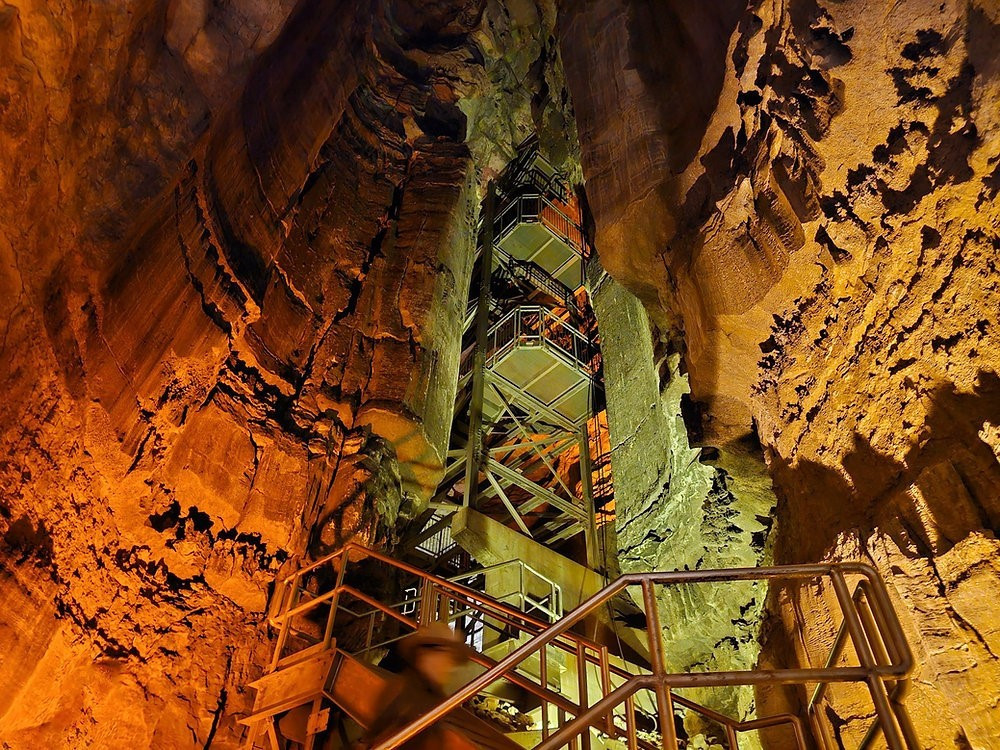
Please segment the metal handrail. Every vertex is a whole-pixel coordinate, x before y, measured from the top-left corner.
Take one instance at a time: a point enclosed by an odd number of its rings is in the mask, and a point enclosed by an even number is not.
[[[297,570],[276,583],[275,600],[281,613],[269,618],[270,625],[280,628],[271,670],[279,668],[283,662],[281,657],[292,619],[326,603],[330,604],[324,640],[310,648],[330,648],[332,643],[333,622],[339,607],[340,594],[346,593],[359,599],[378,611],[383,612],[401,624],[413,628],[418,627],[416,622],[345,584],[344,579],[351,552],[357,552],[420,578],[432,589],[440,589],[456,601],[462,601],[503,625],[534,634],[542,633],[552,625],[510,607],[466,586],[434,576],[410,565],[355,543],[350,543],[339,550]],[[632,673],[610,662],[609,650],[575,633],[564,633],[550,640],[552,647],[577,657],[577,670],[585,685],[587,666],[597,666],[605,692],[611,692],[610,681],[613,677],[629,680],[635,677]],[[511,670],[504,678],[537,696],[544,706],[550,704],[574,716],[581,716],[585,709],[548,690],[547,661],[543,645],[540,660],[540,686]],[[335,563],[342,558],[334,588],[301,604],[296,604],[303,577],[324,566]],[[675,695],[675,702],[723,724],[733,721],[693,702]],[[608,718],[603,724],[593,720],[592,725],[613,736],[620,736],[622,731]],[[492,660],[474,659],[489,669],[495,666]],[[543,737],[548,735],[547,719],[543,724]],[[652,747],[640,742],[638,746]]]
[[[536,263],[520,260],[512,256],[501,248],[495,247],[494,252],[498,259],[498,263],[508,271],[513,278],[520,278],[526,280],[539,290],[562,302],[565,307],[581,318],[583,313],[576,301],[573,290],[551,275]]]
[[[493,598],[503,601],[507,596],[520,595],[522,602],[528,601],[532,607],[545,613],[551,623],[563,616],[562,591],[559,584],[536,570],[522,560],[517,559],[492,565],[445,579],[456,583],[511,567],[517,568],[519,572],[519,590],[510,594]],[[530,598],[526,590],[524,575],[526,571],[544,584],[548,586],[550,606],[546,606],[540,602]]]
[[[282,656],[293,619],[328,603],[329,609],[323,641],[310,645],[310,649],[331,648],[333,641],[333,626],[337,611],[343,609],[339,603],[341,594],[345,593],[361,600],[374,609],[383,612],[405,626],[415,628],[419,624],[343,582],[351,552],[357,552],[420,578],[433,594],[435,589],[467,604],[508,627],[516,628],[528,633],[541,633],[551,625],[463,585],[434,576],[413,566],[355,543],[348,543],[343,548],[297,570],[277,582],[274,598],[279,613],[269,617],[268,622],[279,631],[270,670],[277,670],[287,662]],[[585,670],[587,664],[597,665],[607,680],[613,674],[627,679],[631,674],[610,663],[608,649],[576,634],[568,634],[552,642],[553,647],[578,657],[577,670]],[[551,704],[574,716],[582,714],[583,708],[548,690],[543,666],[542,684],[538,685],[512,670],[504,678],[536,695],[544,705]],[[341,559],[334,588],[298,604],[303,577],[326,565],[335,563]],[[612,735],[619,734],[618,729],[610,724],[598,727]],[[495,666],[492,660],[472,658],[489,669]],[[544,657],[539,663],[546,665]]]
[[[653,664],[653,675],[632,678],[538,746],[538,750],[549,750],[559,746],[629,699],[639,689],[652,689],[656,692],[659,723],[666,747],[678,748],[673,725],[673,688],[773,684],[793,684],[839,682],[862,682],[868,685],[876,710],[877,720],[891,750],[902,750],[911,745],[884,686],[887,679],[905,680],[913,669],[913,658],[892,607],[883,583],[874,569],[862,563],[829,563],[824,564],[627,574],[588,599],[569,615],[540,633],[424,715],[377,745],[373,750],[390,750],[423,730],[496,680],[504,677],[527,658],[563,636],[572,627],[630,586],[641,585],[648,627],[648,643]],[[863,666],[767,670],[745,670],[693,673],[668,673],[664,665],[659,613],[653,585],[758,580],[797,580],[827,577],[831,577],[839,606]],[[844,574],[859,574],[870,583],[866,588],[881,613],[880,636],[890,646],[888,663],[875,660],[852,596],[846,586]]]
[[[512,196],[499,206],[494,223],[495,242],[499,242],[509,235],[519,224],[540,223],[566,244],[576,255],[585,260],[589,258],[589,248],[585,240],[582,228],[555,203],[541,193],[520,193]]]
[[[512,309],[489,329],[487,347],[487,368],[511,349],[519,345],[541,345],[568,359],[576,367],[593,376],[591,351],[592,347],[588,338],[561,319],[546,307],[522,305]],[[566,346],[567,338],[570,343]]]

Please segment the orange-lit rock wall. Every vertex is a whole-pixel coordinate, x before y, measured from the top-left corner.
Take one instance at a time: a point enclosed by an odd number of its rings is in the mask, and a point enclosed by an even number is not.
[[[250,695],[244,690],[268,652],[261,623],[270,582],[284,562],[328,549],[354,534],[382,535],[436,483],[457,379],[457,328],[470,272],[474,189],[454,82],[468,54],[461,39],[480,22],[477,3],[438,3],[431,9],[404,2],[209,3],[173,1],[117,4],[15,2],[0,9],[0,369],[0,605],[0,743],[7,747],[234,747]]]
[[[681,341],[703,442],[723,451],[758,432],[779,499],[774,553],[779,562],[848,558],[869,559],[888,579],[919,663],[909,704],[926,747],[994,747],[1000,734],[997,530],[1000,519],[1000,346],[1000,107],[1000,11],[988,0],[892,3],[815,0],[696,3],[642,0],[564,4],[559,37],[580,135],[582,163],[602,264],[643,300],[662,335]],[[805,649],[815,664],[832,623],[820,620],[800,639],[803,614],[818,612],[815,591],[782,601],[764,655],[773,662]],[[831,710],[838,733],[856,740],[866,706],[843,701]],[[766,708],[778,704],[775,695],[761,695]]]

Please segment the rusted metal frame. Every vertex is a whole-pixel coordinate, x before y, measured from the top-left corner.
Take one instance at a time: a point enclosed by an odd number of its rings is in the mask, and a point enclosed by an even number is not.
[[[547,445],[556,444],[562,441],[568,441],[563,450],[573,447],[572,438],[561,435],[553,435],[550,430],[548,437],[538,438],[532,438],[530,441],[533,445],[543,447]],[[525,442],[510,444],[506,443],[490,448],[490,454],[496,454],[509,453],[522,448],[527,447]],[[512,435],[516,432],[512,430],[509,434]]]
[[[397,620],[412,627],[417,627],[417,623],[396,612],[392,609],[354,588],[346,585],[341,585],[287,613],[286,617],[298,616],[328,601],[334,602],[341,593],[348,593],[376,609],[387,614]]]
[[[479,692],[544,645],[552,642],[580,620],[594,608],[603,602],[602,595],[623,589],[626,584],[620,579],[586,601],[572,613],[557,623],[549,627],[499,661],[494,667],[465,685],[446,700],[377,745],[373,750],[387,750],[414,736],[441,717]]]
[[[503,403],[505,412],[509,415],[523,438],[527,441],[534,452],[542,461],[564,490],[571,498],[574,494],[562,479],[555,467],[544,453],[531,443],[531,439],[529,434],[516,415],[510,402],[495,384],[490,383],[490,386]]]
[[[874,704],[883,735],[889,750],[904,750],[904,743],[890,703],[888,694],[883,677],[875,671],[878,667],[870,644],[866,636],[853,598],[848,587],[842,570],[835,568],[830,574],[836,596],[845,619],[847,629],[862,666],[866,672],[865,681]]]
[[[821,743],[824,748],[832,750],[836,741],[830,736],[826,722],[820,720],[818,709],[820,702],[824,700],[830,683],[825,681],[819,681],[806,707],[806,713],[817,741]],[[846,643],[846,620],[843,620],[839,627],[833,643],[824,664],[824,669],[831,669],[843,653]]]
[[[288,618],[282,618],[280,630],[276,641],[272,658],[269,667],[269,671],[272,672],[276,669],[282,657],[282,653],[286,644],[290,627],[290,623]],[[300,579],[297,575],[293,580],[287,606],[293,606],[294,597],[299,585]]]
[[[401,640],[409,635],[409,633],[404,633],[404,634],[372,644],[364,649],[353,652],[347,652],[345,649],[344,652],[354,657],[360,657],[361,655],[377,648],[386,647]]]
[[[277,735],[277,730],[275,726],[273,717],[268,720],[267,727],[267,736],[272,750],[281,750],[281,744]]]
[[[445,713],[466,700],[497,679],[506,670],[520,663],[524,658],[545,644],[551,643],[612,596],[631,584],[642,581],[644,576],[648,578],[650,574],[631,574],[620,578],[592,596],[561,621],[539,633],[531,640],[516,649],[498,663],[493,669],[471,681],[444,702],[393,737],[386,739],[385,749],[392,747],[389,742],[398,742],[413,736]],[[681,580],[692,578],[696,575],[703,575],[704,571],[681,571],[672,575],[679,575]],[[741,677],[746,676],[742,673],[735,673]],[[700,678],[706,675],[695,675]],[[730,676],[728,672],[723,676]]]
[[[878,622],[879,617],[874,611],[871,600],[871,588],[868,579],[862,579],[859,583],[854,599],[860,615],[863,628],[868,639],[872,646],[876,662],[882,666],[892,663],[892,659],[882,634],[882,625]],[[907,677],[895,682],[889,695],[890,705],[901,732],[904,743],[909,750],[917,750],[919,744],[914,730],[900,698],[907,688]],[[859,745],[859,750],[865,750],[877,737],[881,728],[878,722],[873,722]]]
[[[504,460],[503,465],[512,470],[516,470],[524,474],[530,473],[542,467],[541,463],[529,452],[525,452],[525,454],[510,461]],[[519,443],[511,444],[507,443],[499,447],[495,454],[491,452],[490,456],[491,460],[495,460],[504,453],[511,453],[522,448],[523,444]],[[564,438],[569,442],[559,450],[551,454],[554,459],[574,446],[575,437]],[[481,488],[481,497],[486,498],[496,494],[487,488]],[[571,493],[570,498],[576,499]],[[561,430],[563,428],[548,428]]]
[[[525,572],[529,573],[542,583],[548,585],[550,592],[550,600],[555,608],[549,609],[534,600],[530,600],[533,607],[540,609],[548,616],[553,619],[558,619],[563,613],[561,606],[561,587],[554,581],[536,570],[522,560],[518,559],[492,565],[450,577],[447,581],[456,582],[467,580],[491,572],[513,566],[518,567],[522,592],[525,588],[524,579]]]
[[[346,560],[339,568],[336,583],[335,594],[330,603],[330,609],[328,616],[323,642],[325,648],[329,648],[333,639],[333,632],[336,614],[339,604],[339,594],[343,586],[347,568]]]
[[[551,690],[546,686],[542,686],[520,673],[513,671],[497,679],[506,679],[513,684],[527,691],[544,702],[550,703],[562,711],[576,717],[584,711],[584,707],[576,704],[561,694]],[[489,669],[496,664],[496,661],[484,656],[480,655],[470,657],[472,661]]]
[[[352,549],[361,547],[354,543],[349,543],[337,550],[324,556],[313,562],[298,569],[284,578],[283,581],[288,581],[301,576],[327,564],[331,563],[338,558],[343,556]]]
[[[641,583],[645,613],[647,620],[647,642],[654,676],[657,678],[654,686],[656,697],[661,736],[666,750],[677,750],[677,740],[674,721],[673,706],[670,692],[663,680],[666,673],[662,650],[662,632],[660,624],[658,603],[655,596],[654,583],[644,579]]]
[[[514,468],[526,467],[530,469],[541,465],[530,449],[548,448],[547,452],[550,459],[555,458],[575,446],[576,433],[568,431],[563,426],[539,425],[527,417],[520,421],[536,431],[536,436],[523,440],[518,440],[519,428],[516,426],[501,434],[494,432],[495,441],[488,453],[494,457],[509,456],[518,450],[523,454],[514,458],[515,463],[507,464]],[[496,386],[491,382],[491,388]],[[547,437],[538,437],[543,434]]]
[[[541,684],[547,689],[549,688],[548,673],[548,669],[546,647],[543,646],[539,653],[539,674]],[[548,738],[549,734],[549,704],[547,700],[543,698],[541,702],[541,723],[542,721],[541,733],[543,740]]]
[[[733,580],[809,579],[829,574],[834,566],[875,577],[874,590],[878,592],[877,573],[867,565],[851,563],[821,563],[774,567],[679,571],[656,573],[636,573],[624,575],[587,599],[547,634],[552,641],[558,636],[584,641],[590,648],[599,649],[599,645],[572,633],[566,633],[570,627],[629,586],[639,584],[646,579],[659,583],[694,583]],[[703,673],[697,676],[705,680],[682,684],[678,687],[693,687],[708,684],[726,685],[775,683],[780,684],[796,684],[806,681],[814,682],[828,677],[835,682],[855,681],[866,677],[863,669],[838,668],[829,670],[805,669]],[[492,609],[491,617],[500,612],[544,631],[549,628],[548,624],[503,604],[483,601],[482,592],[442,579],[438,586]],[[326,559],[330,559],[355,551],[421,578],[435,578],[416,567],[352,542]],[[906,658],[883,671],[888,676],[903,676],[912,668],[912,659],[903,639]],[[620,670],[612,665],[612,671],[628,678],[629,673]],[[321,560],[308,567],[315,568]]]
[[[521,423],[539,435],[545,435],[550,437],[532,437],[523,442],[510,442],[518,436],[519,430],[517,426],[511,427],[499,436],[504,452],[522,447],[543,446],[565,440],[567,444],[549,450],[550,457],[556,457],[575,445],[578,429],[567,420],[563,419],[556,423],[548,422],[543,420],[547,415],[534,411],[519,417]],[[517,406],[514,402],[518,395],[523,393],[518,387],[514,386],[503,376],[488,377],[490,385],[505,396],[512,406]]]
[[[889,597],[887,588],[875,569],[867,564],[855,562],[837,563],[840,570],[861,575],[871,587],[866,591],[872,595],[871,601],[875,606],[875,611],[879,613],[880,622],[889,637],[886,642],[894,661],[890,666],[878,668],[878,673],[885,677],[894,677],[906,678],[912,673],[914,666],[913,655]]]
[[[792,728],[797,748],[804,750],[808,748],[805,732],[800,718],[793,714],[784,713],[733,724],[736,732],[743,732],[756,730],[788,724]]]
[[[580,734],[583,728],[596,725],[600,728],[599,719],[629,698],[633,696],[638,690],[646,688],[654,688],[655,679],[651,676],[633,678],[615,690],[607,696],[575,717],[573,721],[562,725],[554,734],[537,746],[534,750],[554,750],[561,747]],[[396,745],[381,745],[372,750],[388,750]]]
[[[888,600],[888,594],[882,585],[884,597],[878,597],[875,585],[883,583],[879,577],[874,581],[869,577],[865,577],[858,583],[864,592],[866,607],[875,620],[874,629],[886,657],[889,663],[904,662],[908,659],[912,660],[907,643],[903,639],[904,653],[897,652],[899,645],[891,639],[887,641],[883,639],[883,633],[890,631],[892,620],[896,621],[895,612]],[[896,680],[890,698],[907,747],[911,750],[917,750],[920,746],[916,731],[902,702],[903,698],[910,687],[909,674]],[[888,606],[888,612],[883,608]]]
[[[497,494],[514,521],[523,533],[529,537],[533,538],[533,535],[524,522],[520,514],[492,473],[487,465],[485,472],[486,478]]]
[[[517,486],[532,494],[567,514],[581,521],[585,521],[585,514],[583,510],[550,490],[526,478],[493,459],[488,459],[486,463],[488,469],[509,483]]]
[[[578,433],[579,444],[580,470],[582,491],[587,518],[584,524],[584,535],[588,566],[593,569],[600,567],[600,552],[598,543],[593,485],[593,473],[592,458],[590,452],[590,442],[588,434],[587,422],[584,421]]]
[[[446,712],[500,677],[503,673],[541,645],[551,642],[602,603],[628,586],[647,580],[662,582],[702,582],[716,580],[790,579],[815,577],[829,574],[835,564],[816,564],[754,569],[731,569],[712,571],[678,571],[656,574],[631,574],[624,576],[590,598],[562,621],[517,649],[496,665],[411,726],[413,736]],[[862,668],[839,668],[835,669],[778,670],[763,672],[734,672],[669,675],[664,680],[676,687],[691,687],[711,685],[761,684],[793,684],[809,681],[826,680],[839,682],[862,681],[867,678],[869,672]],[[878,597],[880,582],[871,567],[859,564],[840,564],[841,568],[860,573],[873,580],[873,587]],[[888,674],[899,676],[913,667],[911,657],[884,670]],[[421,571],[355,545],[348,545],[364,551],[371,556],[384,559],[389,563],[421,575]],[[476,592],[448,583],[450,587],[476,601]],[[904,638],[901,653],[909,655]],[[398,736],[386,740],[394,742],[405,739]]]
[[[508,397],[515,398],[520,395],[531,402],[531,407],[537,412],[536,416],[528,421],[533,422],[542,416],[553,425],[571,434],[577,430],[576,425],[560,415],[535,397],[525,393],[517,385],[495,371],[488,371],[487,376],[488,381],[499,383],[499,387],[509,389],[505,392]]]
[[[625,698],[625,717],[627,744],[628,750],[637,750],[638,746],[638,742],[635,715],[635,702],[634,695],[630,694]],[[611,715],[611,710],[608,714]]]
[[[466,448],[465,474],[466,478],[462,506],[471,507],[477,503],[478,475],[483,463],[483,404],[486,369],[487,343],[489,336],[490,279],[492,271],[492,260],[494,240],[494,225],[496,205],[496,188],[492,179],[487,186],[480,258],[480,285],[477,304],[474,361],[469,419],[468,442]]]
[[[576,653],[576,658],[579,704],[583,712],[589,707],[587,661],[584,645],[578,642]],[[591,746],[591,741],[590,728],[586,727],[580,734],[582,750],[590,750]]]
[[[410,539],[404,541],[401,547],[408,549],[414,548],[418,546],[436,535],[451,523],[450,513],[444,513],[440,518],[432,523]],[[433,513],[438,511],[433,511],[430,518],[433,518]],[[425,522],[430,519],[426,519]]]
[[[545,537],[544,543],[548,545],[570,538],[581,532],[586,532],[586,526],[583,522],[576,519],[567,519],[561,529],[560,528],[549,536]],[[555,520],[543,526],[543,531],[551,531],[554,524],[558,526]],[[589,561],[589,566],[596,567],[596,562]]]
[[[575,716],[579,715],[586,707],[582,702],[579,706],[560,694],[550,690],[547,683],[547,679],[540,677],[539,683],[535,683],[532,679],[515,671],[511,671],[502,675],[497,679],[505,679],[517,686],[530,692],[541,700],[555,705],[565,712]],[[470,655],[471,660],[489,669],[493,668],[498,662],[479,653]],[[578,642],[576,654],[586,649],[586,645]],[[456,619],[462,616],[464,612],[457,612],[450,617]],[[586,686],[582,685],[583,695],[586,696]],[[489,625],[495,629],[500,630],[491,624]],[[540,661],[540,674],[541,670],[542,661]],[[547,674],[547,664],[545,666]]]
[[[611,691],[611,676],[609,651],[606,645],[602,645],[600,650],[599,663],[602,698],[608,695]],[[606,725],[606,733],[610,735],[614,733],[613,715],[610,711],[607,716]]]
[[[408,598],[383,605],[396,609],[408,604],[418,603],[421,599],[419,595],[412,598]],[[339,604],[340,611],[344,611],[353,616],[358,618],[366,616],[377,610],[366,610],[358,612],[343,604]]]

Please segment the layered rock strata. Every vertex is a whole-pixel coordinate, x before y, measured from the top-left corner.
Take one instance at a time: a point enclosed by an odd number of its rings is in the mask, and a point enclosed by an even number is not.
[[[171,2],[163,38],[143,38],[142,51],[168,68],[155,74],[179,87],[158,43],[183,49],[186,85],[205,84],[204,100],[223,99],[234,85],[244,93],[211,113],[208,130],[164,134],[189,156],[153,154],[142,192],[122,177],[118,215],[102,223],[75,203],[94,188],[92,177],[56,160],[63,127],[32,151],[33,131],[7,116],[3,147],[22,171],[5,186],[9,196],[37,169],[45,173],[38,224],[5,223],[4,318],[2,474],[2,595],[11,615],[0,632],[4,660],[0,740],[10,746],[139,747],[234,746],[249,698],[244,689],[266,657],[265,630],[259,627],[270,582],[282,563],[306,552],[319,553],[354,535],[383,533],[436,482],[457,379],[457,338],[471,263],[474,183],[452,79],[469,55],[462,42],[479,21],[478,6],[302,2],[253,64],[209,85],[197,67],[222,39],[222,6],[199,18],[194,4]],[[45,85],[79,63],[86,41],[35,62],[29,55],[51,39],[45,11],[6,7],[4,53],[16,59],[10,86],[31,90],[62,103]],[[149,110],[123,108],[116,123],[151,132],[189,103],[177,93],[135,98]],[[41,219],[62,213],[72,217],[80,246]],[[68,19],[77,34],[115,46],[77,13]],[[61,110],[73,127],[90,127],[85,102]],[[137,166],[125,150],[126,171]]]
[[[767,484],[755,486],[745,481],[736,489],[731,475],[721,468],[701,462],[701,449],[692,446],[682,411],[682,400],[689,392],[687,376],[680,371],[680,354],[670,351],[664,338],[652,323],[641,302],[603,270],[596,258],[589,267],[591,296],[600,327],[615,493],[615,549],[611,555],[622,573],[684,569],[756,566],[763,562],[774,499]],[[657,593],[664,632],[664,654],[670,671],[714,671],[753,668],[759,652],[758,640],[767,588],[756,581],[723,585],[711,584],[659,587]],[[743,720],[753,715],[753,691],[728,690],[700,690],[695,700]],[[693,715],[688,722],[689,731],[696,734],[704,728]],[[640,605],[641,592],[633,592]]]

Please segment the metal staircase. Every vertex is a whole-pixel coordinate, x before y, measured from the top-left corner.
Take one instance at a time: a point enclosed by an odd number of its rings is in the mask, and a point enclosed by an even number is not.
[[[675,723],[681,715],[696,714],[728,750],[737,750],[745,733],[764,730],[780,734],[781,747],[835,749],[843,746],[827,715],[831,685],[859,685],[871,698],[874,719],[860,747],[867,747],[880,735],[891,750],[919,750],[902,704],[912,660],[883,584],[871,567],[847,564],[633,574],[607,584],[597,547],[597,518],[613,519],[613,485],[608,459],[607,420],[601,409],[601,358],[582,274],[588,250],[569,187],[529,141],[488,192],[482,213],[478,261],[479,279],[467,309],[457,402],[444,477],[428,508],[408,528],[394,558],[354,544],[302,568],[276,585],[268,620],[277,633],[273,658],[255,687],[256,697],[244,747],[274,750],[347,748],[361,736],[381,706],[394,644],[421,625],[444,620],[463,632],[478,654],[449,699],[377,747],[389,750],[441,720],[457,727],[480,747],[590,750],[685,747]],[[670,671],[677,660],[664,652],[659,596],[664,587],[737,584],[749,580],[766,580],[774,596],[782,586],[827,586],[837,602],[840,631],[829,644],[823,665],[747,671]],[[744,721],[704,706],[684,691],[748,685],[797,686],[803,696],[801,714],[781,712]]]
[[[242,721],[248,728],[244,749],[333,748],[349,746],[376,715],[388,676],[378,665],[392,644],[424,623],[443,619],[462,631],[479,651],[462,685],[445,701],[377,746],[379,750],[393,749],[441,720],[457,727],[480,748],[663,748],[676,750],[684,745],[675,728],[677,713],[694,712],[718,727],[719,741],[736,750],[744,733],[765,728],[782,731],[783,747],[842,748],[826,716],[829,685],[863,685],[872,699],[875,719],[860,746],[867,746],[880,735],[891,750],[917,750],[918,744],[901,703],[913,661],[882,581],[873,569],[857,562],[706,571],[682,571],[626,575],[598,592],[562,618],[548,606],[502,602],[460,582],[438,577],[354,543],[277,582],[269,621],[277,632],[274,655],[265,675],[253,684],[257,692],[253,713]],[[773,585],[827,585],[835,592],[841,626],[823,666],[744,671],[670,672],[663,651],[657,596],[661,587],[727,583],[765,579]],[[815,685],[802,716],[784,713],[743,721],[715,712],[678,693],[686,688],[736,685]],[[650,664],[638,666],[615,655],[608,645],[579,635],[575,630],[591,613],[633,588],[644,605]],[[384,600],[372,592],[377,580],[388,577],[411,593],[401,599]],[[516,729],[504,724],[484,706],[499,705],[523,718]]]
[[[593,485],[596,477],[609,495],[610,477],[606,460],[598,460],[601,469],[595,474],[593,448],[605,444],[596,433],[607,425],[595,416],[601,411],[601,358],[594,336],[596,326],[583,283],[583,269],[588,253],[574,197],[561,175],[538,154],[537,145],[528,141],[489,190],[481,212],[478,261],[478,285],[473,288],[467,314],[455,414],[444,476],[427,513],[416,522],[410,549],[416,548],[435,525],[461,508],[473,508],[570,557],[596,568],[598,558]]]

